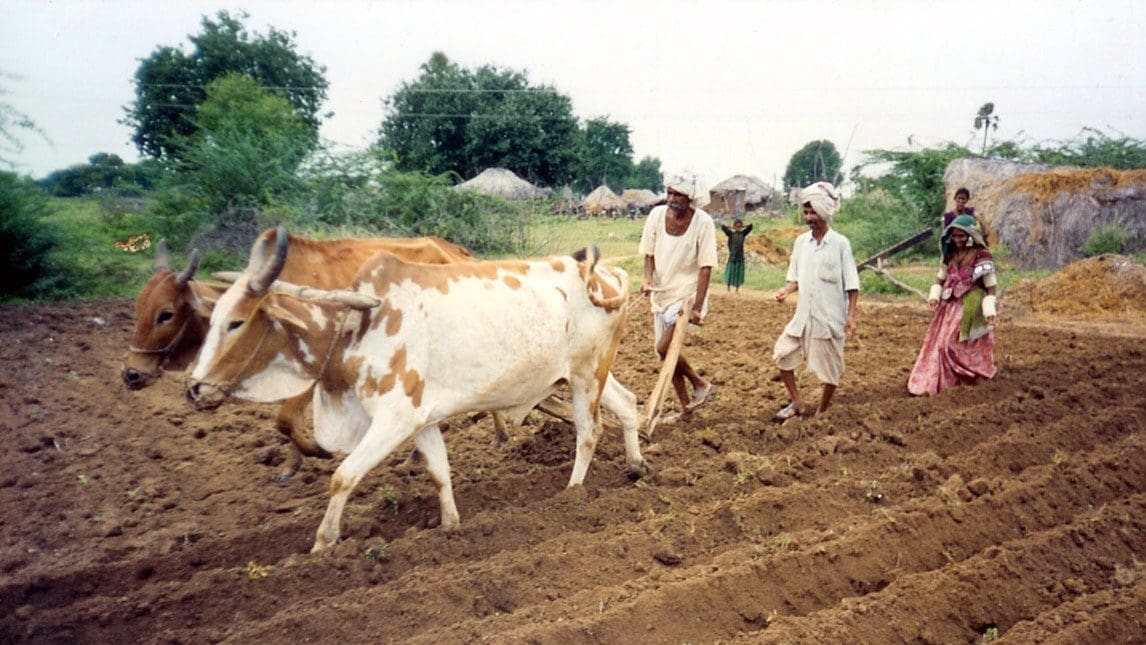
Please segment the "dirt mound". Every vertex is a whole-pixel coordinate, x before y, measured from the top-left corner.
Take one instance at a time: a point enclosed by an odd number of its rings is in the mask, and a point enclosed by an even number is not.
[[[690,336],[688,356],[718,388],[695,422],[660,425],[645,453],[654,474],[636,483],[628,481],[619,433],[604,432],[584,487],[567,491],[575,434],[565,423],[536,417],[506,447],[494,445],[492,420],[451,419],[445,434],[462,526],[441,532],[434,486],[422,467],[405,464],[407,445],[369,474],[346,505],[342,542],[318,556],[307,553],[328,500],[334,461],[308,460],[297,478],[283,485],[272,482],[286,451],[273,427],[273,406],[230,404],[211,414],[196,413],[183,401],[181,374],[166,375],[148,389],[127,392],[118,380],[119,365],[130,338],[132,307],[128,300],[0,308],[0,429],[0,642],[480,642],[977,642],[994,637],[1100,643],[1140,633],[1146,587],[1146,407],[1146,355],[1141,340],[1003,323],[997,333],[1000,373],[994,381],[929,399],[909,398],[903,386],[928,323],[926,310],[865,305],[833,408],[819,418],[768,422],[787,397],[766,357],[793,309],[750,293],[713,295],[707,322]],[[647,315],[633,315],[627,325],[614,374],[643,400],[658,376]],[[800,377],[809,396],[815,379]]]
[[[789,250],[777,244],[767,235],[760,233],[752,232],[745,239],[745,256],[747,261],[763,264],[786,264],[789,259]],[[723,260],[727,261],[727,237],[718,231],[717,247],[719,255]]]
[[[1042,280],[1023,280],[1005,295],[1005,301],[1027,312],[1072,316],[1108,315],[1146,312],[1146,268],[1130,257],[1112,254],[1105,254],[1075,262]]]

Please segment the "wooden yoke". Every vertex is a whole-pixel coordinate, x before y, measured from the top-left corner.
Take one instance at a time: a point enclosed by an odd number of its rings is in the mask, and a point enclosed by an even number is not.
[[[672,337],[657,381],[649,398],[646,402],[645,419],[640,433],[646,440],[651,442],[653,431],[658,420],[658,414],[669,385],[682,349],[692,307],[694,296],[689,296],[682,304],[682,311],[675,323],[672,333]]]

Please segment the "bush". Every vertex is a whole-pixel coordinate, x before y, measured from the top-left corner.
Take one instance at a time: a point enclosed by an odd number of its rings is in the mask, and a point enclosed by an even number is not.
[[[356,227],[375,234],[405,237],[418,236],[438,236],[481,253],[513,253],[525,248],[524,208],[503,200],[465,191],[453,191],[451,176],[447,174],[433,176],[415,172],[370,172],[357,167],[327,167],[328,172],[309,177],[307,194],[291,208],[280,209],[284,220],[291,221],[290,212],[303,227],[318,225]]]
[[[1121,254],[1130,252],[1134,246],[1136,241],[1134,233],[1114,225],[1103,225],[1095,228],[1087,240],[1079,249],[1079,253],[1085,257],[1089,257],[1107,253]]]
[[[57,266],[52,253],[58,243],[55,230],[46,224],[47,208],[45,197],[31,182],[22,180],[12,173],[0,171],[0,299],[31,298],[67,295],[70,284],[64,270]]]
[[[917,206],[906,199],[877,188],[843,200],[840,212],[835,216],[833,227],[849,238],[857,262],[922,230],[926,226],[920,223],[925,219],[920,214]],[[919,251],[935,251],[938,247],[935,239],[920,244]]]

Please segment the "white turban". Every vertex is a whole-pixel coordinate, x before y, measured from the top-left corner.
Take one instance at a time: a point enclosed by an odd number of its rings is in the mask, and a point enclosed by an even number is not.
[[[799,204],[810,203],[815,212],[831,223],[835,213],[840,209],[841,199],[838,190],[830,183],[821,181],[811,184],[800,191]]]
[[[694,207],[702,208],[709,203],[710,199],[707,185],[699,173],[689,170],[683,170],[666,176],[665,184],[667,189],[671,189],[689,197],[691,203]]]

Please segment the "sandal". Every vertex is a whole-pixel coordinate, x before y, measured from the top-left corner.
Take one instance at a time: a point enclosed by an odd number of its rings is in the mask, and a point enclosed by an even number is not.
[[[700,408],[706,404],[710,400],[715,388],[714,384],[709,383],[706,387],[693,391],[687,410],[691,412]]]
[[[802,415],[802,412],[796,409],[794,403],[789,403],[774,414],[772,421],[776,423],[782,423],[787,420]]]

